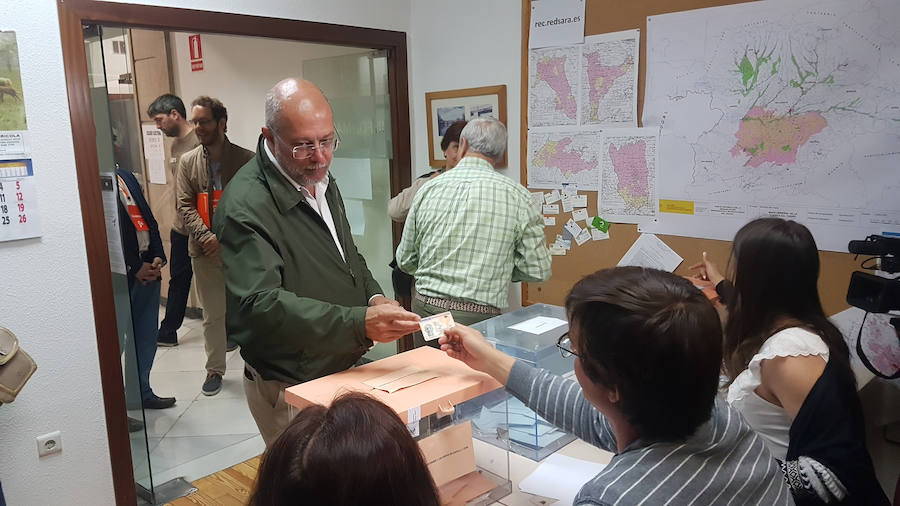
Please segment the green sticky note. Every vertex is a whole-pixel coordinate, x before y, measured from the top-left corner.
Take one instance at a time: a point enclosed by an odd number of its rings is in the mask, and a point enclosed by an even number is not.
[[[595,216],[592,221],[592,227],[604,233],[607,233],[610,227],[610,223],[599,216]]]

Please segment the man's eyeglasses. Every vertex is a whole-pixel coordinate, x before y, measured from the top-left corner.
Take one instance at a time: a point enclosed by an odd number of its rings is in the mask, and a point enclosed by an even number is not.
[[[564,358],[568,358],[572,356],[579,356],[576,352],[572,351],[572,345],[571,341],[569,337],[569,331],[560,336],[558,340],[556,345],[559,350],[562,357]]]
[[[312,157],[317,149],[325,154],[332,153],[338,149],[340,142],[339,136],[335,135],[335,137],[321,140],[317,144],[313,143],[305,143],[294,145],[292,148],[292,158],[299,160],[304,160]]]

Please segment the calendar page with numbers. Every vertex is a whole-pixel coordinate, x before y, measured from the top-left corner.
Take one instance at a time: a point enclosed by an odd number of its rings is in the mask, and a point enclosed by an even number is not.
[[[31,159],[19,159],[17,160],[0,160],[0,241],[5,241],[36,237],[40,236],[40,221],[37,206],[36,189]]]

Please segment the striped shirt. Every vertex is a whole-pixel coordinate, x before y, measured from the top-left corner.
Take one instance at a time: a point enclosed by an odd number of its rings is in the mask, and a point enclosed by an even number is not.
[[[455,168],[425,183],[415,196],[396,255],[398,267],[416,278],[416,290],[423,295],[482,304],[503,308],[508,307],[508,286],[511,281],[539,282],[550,278],[551,260],[544,239],[543,222],[532,202],[530,193],[520,184],[496,172],[487,161],[476,157],[464,157]]]
[[[765,443],[727,402],[717,396],[711,418],[687,439],[671,442],[655,442],[635,441],[621,453],[614,455],[604,470],[583,486],[575,500],[576,505],[792,505],[793,501],[776,461],[769,452]],[[578,384],[517,360],[506,383],[509,391],[550,422],[595,446],[616,453],[616,440],[608,420],[586,400]]]

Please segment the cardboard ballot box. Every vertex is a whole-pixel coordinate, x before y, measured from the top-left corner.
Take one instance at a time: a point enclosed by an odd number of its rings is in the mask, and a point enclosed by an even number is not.
[[[569,331],[564,307],[545,304],[534,304],[472,325],[500,350],[535,367],[546,369],[561,376],[574,374],[574,357],[563,358],[556,345],[560,336]],[[490,442],[496,432],[508,431],[511,451],[538,461],[575,439],[575,436],[558,429],[528,408],[521,401],[503,391],[503,397],[495,397],[498,406],[486,405],[481,414],[473,419],[475,437]],[[507,407],[499,403],[508,402]]]
[[[285,389],[285,401],[299,410],[313,404],[328,405],[338,396],[349,391],[360,391],[380,400],[395,410],[418,442],[441,496],[442,505],[491,504],[511,492],[508,452],[504,450],[502,459],[497,457],[496,448],[473,442],[471,416],[481,412],[486,394],[503,391],[502,385],[486,374],[475,371],[437,349],[423,347]],[[509,448],[505,434],[499,434],[492,443],[501,448]],[[497,409],[495,398],[491,403]]]

